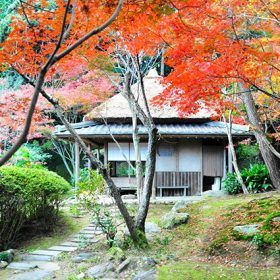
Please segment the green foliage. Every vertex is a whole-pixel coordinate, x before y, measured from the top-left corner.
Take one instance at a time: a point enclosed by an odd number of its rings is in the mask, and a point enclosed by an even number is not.
[[[268,170],[265,165],[261,164],[254,164],[247,168],[243,169],[241,173],[242,178],[247,188],[250,193],[258,193],[268,191],[272,189],[272,186],[270,182],[269,174]],[[240,184],[237,179],[237,177],[235,173],[230,173],[226,176],[228,177],[223,181],[224,185],[224,189],[230,194],[235,194],[242,193],[242,189]]]
[[[102,231],[106,236],[107,241],[110,247],[113,247],[115,244],[115,239],[117,232],[117,228],[113,220],[111,213],[103,206],[97,204],[91,209],[93,213],[92,217],[95,224],[100,227]]]
[[[81,172],[80,178],[76,192],[77,195],[83,204],[86,208],[91,208],[91,206],[96,204],[96,196],[104,192],[105,186],[105,182],[102,176],[98,171],[94,170],[83,169]]]
[[[12,165],[20,167],[37,168],[44,168],[45,163],[46,165],[46,160],[50,159],[51,155],[45,152],[45,150],[44,146],[39,143],[38,141],[33,141],[35,142],[25,144],[17,151],[10,161]]]
[[[265,165],[261,164],[254,164],[247,168],[243,169],[241,174],[244,181],[247,187],[249,192],[254,193],[268,191],[273,188],[272,187],[270,183],[269,174],[268,170]]]
[[[108,252],[110,256],[119,261],[121,261],[125,259],[125,254],[123,250],[120,247],[114,246],[110,248]]]
[[[38,169],[7,166],[0,168],[0,233],[1,247],[5,248],[13,242],[24,223],[27,223],[35,220],[40,221],[45,229],[49,229],[58,216],[59,205],[64,197],[70,189],[70,185],[62,178],[55,173],[46,170]]]
[[[239,144],[237,148],[236,147],[236,151],[238,162],[238,164],[241,169],[245,168],[249,168],[251,164],[260,163],[262,162],[259,148],[257,144],[250,144],[252,145],[244,144]]]
[[[235,173],[228,173],[226,178],[223,182],[224,189],[230,194],[237,194],[242,192],[242,188],[239,182],[238,181]]]

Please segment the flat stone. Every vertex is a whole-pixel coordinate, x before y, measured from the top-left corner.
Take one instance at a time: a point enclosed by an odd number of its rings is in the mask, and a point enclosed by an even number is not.
[[[133,279],[134,280],[155,280],[156,278],[156,271],[154,270],[149,270],[147,271],[143,271],[138,273]]]
[[[189,218],[189,214],[187,213],[179,213],[171,211],[164,215],[162,219],[161,226],[166,229],[171,229],[176,226],[183,224],[187,222]]]
[[[209,191],[202,192],[202,196],[205,197],[224,197],[229,195],[224,191],[222,190],[213,191],[215,190],[207,190]]]
[[[280,222],[280,216],[276,217],[275,217],[271,220],[275,222]]]
[[[11,263],[6,267],[10,269],[21,270],[28,270],[33,269],[39,267],[35,264],[32,264],[24,262],[13,262]]]
[[[123,200],[124,199],[137,199],[137,196],[132,194],[126,194],[128,195],[123,195],[121,196]]]
[[[38,266],[39,269],[52,271],[56,271],[60,269],[61,269],[57,262],[49,261],[30,261],[28,262],[30,265],[34,265]]]
[[[50,261],[54,258],[52,256],[40,255],[35,255],[31,254],[26,256],[23,258],[23,261]]]
[[[32,254],[37,255],[44,255],[57,257],[55,256],[59,255],[62,251],[63,250],[59,251],[56,251],[49,249],[51,250],[37,250],[32,252]]]
[[[130,264],[131,260],[132,259],[128,258],[122,262],[118,267],[116,270],[119,274],[120,273],[126,269],[127,269]]]
[[[12,279],[15,280],[41,280],[53,277],[54,276],[54,272],[53,271],[45,270],[35,270],[33,271],[21,273],[17,275],[14,275]]]
[[[174,205],[171,210],[173,212],[177,212],[182,209],[186,208],[187,205],[191,203],[190,202],[182,200],[181,201],[177,201]]]
[[[77,246],[73,247],[67,246],[52,246],[54,247],[50,247],[49,250],[58,251],[59,253],[62,252],[72,252],[78,249],[78,247]]]
[[[249,236],[254,235],[259,232],[259,228],[258,230],[259,224],[250,224],[252,225],[248,225],[236,226],[234,227],[233,230],[238,232],[244,235],[245,235]]]
[[[72,242],[68,241],[70,242],[65,242],[59,245],[62,246],[77,247],[78,247],[79,243],[78,245],[78,242]]]
[[[72,256],[72,261],[75,263],[79,263],[92,258],[94,257],[94,254],[89,252],[87,253],[81,253],[73,257]]]
[[[93,235],[97,232],[93,229],[91,230],[84,230],[80,232],[80,234]]]
[[[97,239],[89,238],[85,240],[85,242],[90,243],[88,244],[96,243],[101,239]],[[81,245],[79,244],[83,242],[84,242],[84,240],[80,238],[75,238],[70,241],[78,243],[77,246]]]
[[[156,224],[152,222],[146,222],[145,225],[145,233],[148,234],[159,234],[161,231],[157,224]]]
[[[90,268],[87,271],[87,276],[95,279],[96,278],[100,278],[104,279],[104,277],[108,277],[108,273],[113,271],[114,269],[113,264],[110,262],[105,262],[107,263],[103,263]]]
[[[7,267],[8,266],[8,262],[4,261],[0,261],[0,269],[3,269]]]

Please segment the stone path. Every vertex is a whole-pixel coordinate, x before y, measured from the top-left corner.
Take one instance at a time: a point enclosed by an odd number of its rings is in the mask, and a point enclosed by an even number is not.
[[[53,246],[47,249],[41,250],[36,250],[31,253],[20,256],[20,261],[15,261],[10,263],[6,268],[14,271],[13,280],[37,280],[48,279],[53,277],[55,271],[61,269],[56,261],[59,256],[63,253],[74,252],[82,246],[91,243],[95,243],[99,241],[102,233],[95,225],[91,224],[82,230],[77,234],[57,246]]]

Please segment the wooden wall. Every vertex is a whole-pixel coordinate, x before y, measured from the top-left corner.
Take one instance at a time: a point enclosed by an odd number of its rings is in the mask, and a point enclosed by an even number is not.
[[[174,187],[174,189],[163,189],[163,196],[183,196],[183,189],[176,189],[176,186],[189,186],[188,190],[187,195],[201,195],[202,187],[202,176],[201,172],[168,172],[164,171],[166,172],[156,172],[156,175],[155,180],[156,180],[155,184],[157,188],[157,195],[158,197],[160,192],[159,187]]]
[[[203,159],[202,163],[203,169],[203,176],[222,177],[223,177],[224,169],[224,147],[222,146],[216,146],[206,145],[208,146],[203,146]]]

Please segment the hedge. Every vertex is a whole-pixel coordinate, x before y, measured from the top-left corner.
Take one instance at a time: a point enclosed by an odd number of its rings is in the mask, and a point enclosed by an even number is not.
[[[46,170],[16,167],[12,166],[5,166],[0,168],[0,249],[5,249],[15,241],[24,224],[34,221],[40,221],[40,224],[47,228],[52,225],[58,214],[59,206],[61,202],[70,189],[69,183],[55,173]]]

